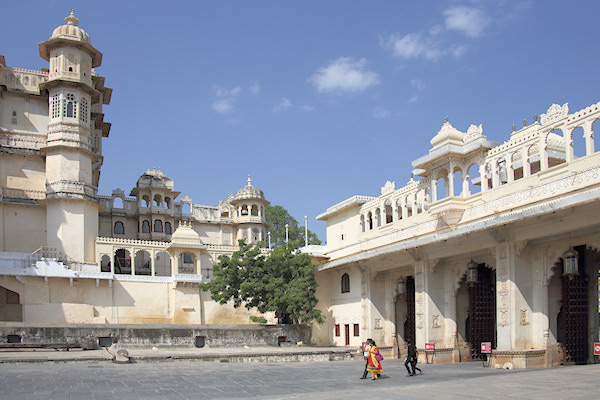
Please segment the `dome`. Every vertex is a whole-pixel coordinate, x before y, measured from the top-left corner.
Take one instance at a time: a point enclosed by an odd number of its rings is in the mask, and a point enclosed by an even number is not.
[[[88,34],[82,29],[77,26],[79,20],[75,16],[72,9],[70,15],[65,18],[67,24],[55,28],[52,34],[51,38],[66,37],[72,39],[86,42],[90,43],[90,38]]]
[[[172,190],[174,187],[173,180],[169,178],[159,169],[158,171],[155,169],[151,170],[149,169],[138,179],[136,187],[139,188],[161,188],[168,189]]]
[[[235,199],[236,200],[257,199],[264,200],[264,196],[263,192],[259,189],[251,185],[250,176],[248,176],[248,184],[236,192]]]

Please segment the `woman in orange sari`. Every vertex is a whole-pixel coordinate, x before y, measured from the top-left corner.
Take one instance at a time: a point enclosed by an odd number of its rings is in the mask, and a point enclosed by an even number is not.
[[[373,380],[377,380],[379,376],[382,372],[382,366],[380,362],[375,358],[379,355],[379,351],[375,343],[372,339],[367,339],[371,346],[368,350],[368,364],[367,369],[371,374]]]

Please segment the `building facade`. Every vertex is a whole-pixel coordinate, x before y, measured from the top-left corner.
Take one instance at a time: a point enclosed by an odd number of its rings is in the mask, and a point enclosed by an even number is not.
[[[161,170],[149,169],[142,175],[127,197],[122,189],[115,189],[110,197],[97,194],[102,161],[102,141],[108,138],[111,124],[104,121],[103,106],[110,103],[112,89],[104,86],[105,79],[94,70],[101,65],[102,54],[92,46],[89,35],[78,26],[78,20],[72,11],[65,24],[56,28],[49,39],[39,44],[40,56],[48,62],[48,67],[39,71],[7,67],[4,57],[0,56],[0,309],[0,321],[17,321],[31,324],[50,323],[159,323],[164,324],[249,323],[249,317],[257,312],[216,305],[197,285],[211,278],[212,267],[220,255],[232,255],[239,239],[254,243],[266,241],[265,207],[269,204],[262,191],[252,185],[249,176],[247,184],[215,206],[194,204],[189,196],[179,197],[173,182]]]
[[[415,340],[422,356],[441,362],[455,362],[482,358],[481,343],[491,344],[493,363],[521,367],[594,362],[593,344],[599,337],[598,273],[600,264],[600,147],[593,130],[600,115],[600,102],[575,112],[569,112],[568,105],[553,105],[531,123],[513,131],[504,143],[491,142],[483,134],[482,126],[471,125],[465,133],[454,128],[446,118],[440,130],[432,139],[429,153],[415,160],[409,182],[399,189],[389,180],[377,196],[354,196],[331,207],[316,218],[327,222],[327,246],[304,249],[324,262],[317,274],[322,309],[329,323],[314,332],[317,343],[357,346],[369,336],[393,353],[404,352],[406,339]],[[425,353],[426,344],[433,345],[436,352]]]

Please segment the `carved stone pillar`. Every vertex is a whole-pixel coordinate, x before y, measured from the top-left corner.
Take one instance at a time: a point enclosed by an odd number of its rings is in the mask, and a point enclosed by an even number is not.
[[[594,153],[595,152],[594,141],[593,122],[591,121],[586,121],[583,125],[585,142],[586,146],[586,155],[590,155]]]
[[[566,163],[570,162],[574,160],[574,156],[573,133],[573,128],[562,127],[561,130],[562,130],[566,148]]]
[[[415,335],[415,345],[419,348],[424,348],[428,333],[428,327],[426,314],[427,300],[428,297],[426,293],[426,274],[425,261],[419,259],[415,264],[415,326],[416,330]]]
[[[444,321],[445,335],[445,347],[451,347],[456,350],[458,349],[457,334],[457,319],[456,296],[456,281],[454,278],[454,267],[450,268],[445,268],[444,272],[445,282],[444,289],[445,307],[444,312],[445,316]],[[458,353],[452,355],[452,359],[458,358]]]
[[[529,155],[528,150],[527,148],[523,148],[521,152],[523,175],[524,178],[530,176],[531,172],[531,168],[529,160]]]
[[[506,165],[507,183],[515,182],[514,181],[514,172],[512,162],[512,156],[508,153],[505,158]]]
[[[548,272],[550,268],[548,265],[546,252],[544,248],[539,247],[535,249],[533,257],[533,309],[534,315],[532,319],[533,326],[532,333],[533,337],[532,342],[535,349],[547,349],[549,334],[549,324],[548,287],[549,281],[548,276]]]
[[[481,192],[484,192],[488,190],[488,186],[486,170],[486,164],[484,163],[480,165],[479,166],[480,182],[481,188]]]
[[[491,170],[492,178],[492,188],[497,188],[500,184],[498,163],[498,159],[493,159],[492,162],[492,172]]]
[[[511,252],[511,247],[509,241],[504,241],[497,244],[496,251],[496,281],[497,323],[497,343],[496,347],[498,351],[508,351],[512,350],[514,341],[512,325],[514,320],[513,314],[514,310],[514,294],[513,283],[514,277],[512,272],[512,268],[514,261]]]
[[[361,329],[363,333],[361,336],[365,338],[370,337],[371,328],[370,315],[370,280],[370,272],[367,267],[363,265],[359,265],[358,268],[361,274]]]

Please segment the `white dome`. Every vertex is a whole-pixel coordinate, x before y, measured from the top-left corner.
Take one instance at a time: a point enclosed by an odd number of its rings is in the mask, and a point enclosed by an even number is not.
[[[75,16],[72,9],[70,15],[65,18],[67,24],[55,28],[52,34],[51,38],[64,37],[68,37],[69,39],[73,39],[90,43],[90,38],[88,34],[82,29],[77,26],[79,20]]]
[[[244,187],[237,191],[235,196],[235,200],[239,200],[256,199],[264,200],[264,196],[263,191],[251,185],[250,177],[248,177],[248,184]]]

